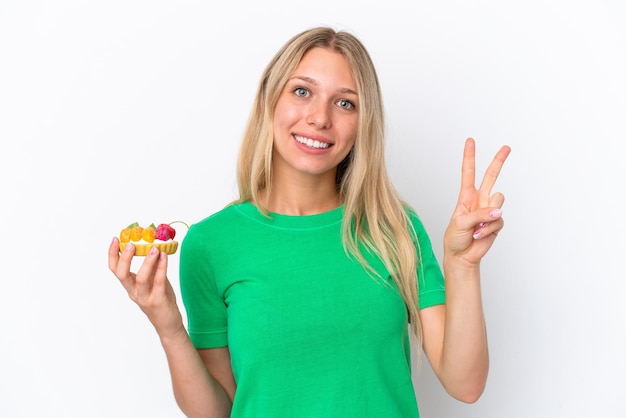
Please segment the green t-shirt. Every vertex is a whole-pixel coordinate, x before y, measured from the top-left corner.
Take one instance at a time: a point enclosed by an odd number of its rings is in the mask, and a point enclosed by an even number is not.
[[[341,240],[342,207],[320,214],[308,216],[262,215],[251,202],[231,205],[191,226],[181,245],[180,262],[181,293],[187,314],[189,334],[196,348],[229,347],[237,387],[231,416],[239,418],[310,418],[419,417],[412,383],[406,307],[381,261],[369,255],[368,260],[384,279],[373,278],[355,259],[346,255]],[[411,217],[418,236],[421,259],[419,285],[420,308],[445,303],[444,279],[424,228],[416,215]]]

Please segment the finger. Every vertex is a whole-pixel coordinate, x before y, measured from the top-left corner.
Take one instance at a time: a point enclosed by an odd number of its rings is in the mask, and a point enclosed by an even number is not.
[[[504,227],[504,221],[502,217],[498,219],[493,221],[485,224],[483,227],[477,229],[473,234],[473,239],[482,239],[492,234],[498,235],[496,234]]]
[[[462,165],[461,193],[468,190],[475,190],[475,141],[471,138],[467,138],[465,144]]]
[[[158,247],[152,247],[151,251],[146,257],[136,276],[136,293],[138,300],[147,300],[152,290],[157,262],[159,255]]]
[[[502,146],[496,154],[487,169],[479,189],[479,193],[481,197],[481,206],[487,205],[491,191],[508,156],[511,150],[509,146]]]
[[[127,281],[132,278],[130,270],[132,261],[135,251],[135,246],[129,242],[125,247],[123,251],[117,256],[117,262],[114,268],[113,273],[123,282]],[[112,250],[111,248],[109,254],[111,254]],[[117,246],[119,249],[119,242]]]
[[[500,209],[504,202],[504,195],[500,193],[495,193],[489,201],[488,207],[480,209],[476,211],[476,217],[481,220],[477,226],[477,230],[484,228],[492,222],[494,218],[500,218],[502,213]]]
[[[503,204],[504,204],[505,198],[503,194],[498,192],[493,194],[489,200],[488,206],[494,208],[502,208]]]
[[[168,258],[166,252],[160,252],[157,263],[156,268],[153,287],[154,291],[165,292],[165,289],[167,281],[167,272]]]
[[[110,270],[114,273],[116,272],[118,261],[119,263],[119,242],[117,238],[118,237],[114,237],[109,247],[108,252],[108,265]]]

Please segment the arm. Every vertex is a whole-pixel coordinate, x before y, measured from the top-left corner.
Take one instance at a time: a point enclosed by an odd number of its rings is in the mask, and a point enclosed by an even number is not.
[[[467,139],[465,146],[462,168],[461,190],[456,208],[444,236],[443,270],[446,281],[446,304],[423,309],[419,314],[422,322],[424,350],[436,375],[450,395],[464,402],[475,402],[481,396],[487,380],[489,360],[486,329],[481,297],[480,276],[480,261],[490,248],[503,225],[500,209],[505,201],[501,193],[491,194],[491,190],[510,151],[507,145],[501,148],[489,166],[479,189],[475,189],[475,142],[471,139]]]
[[[193,345],[185,329],[172,287],[166,276],[167,268],[167,254],[154,251],[147,255],[137,274],[130,272],[131,261],[134,254],[134,246],[128,244],[123,253],[119,254],[119,241],[115,238],[109,248],[108,256],[110,269],[118,278],[130,297],[142,310],[156,329],[165,352],[170,370],[175,397],[180,408],[188,417],[229,417],[235,388],[229,357],[228,348],[222,348],[197,351]]]

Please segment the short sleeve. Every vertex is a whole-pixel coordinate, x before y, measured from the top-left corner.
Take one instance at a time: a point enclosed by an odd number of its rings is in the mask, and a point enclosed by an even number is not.
[[[443,274],[439,263],[433,251],[431,242],[428,234],[422,222],[414,211],[409,210],[409,216],[417,238],[416,246],[418,259],[418,273],[417,271],[418,283],[419,307],[421,309],[436,305],[445,304],[445,283]]]
[[[187,317],[189,335],[194,346],[199,349],[221,347],[227,346],[227,312],[223,296],[218,290],[216,279],[211,266],[211,252],[208,246],[207,233],[195,223],[189,229],[181,245],[179,275],[181,294]]]

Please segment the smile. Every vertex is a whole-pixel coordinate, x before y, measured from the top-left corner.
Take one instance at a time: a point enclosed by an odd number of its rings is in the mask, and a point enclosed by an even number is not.
[[[294,135],[295,140],[301,144],[302,144],[308,147],[316,149],[324,149],[329,148],[330,144],[309,138],[304,137],[296,135]]]

